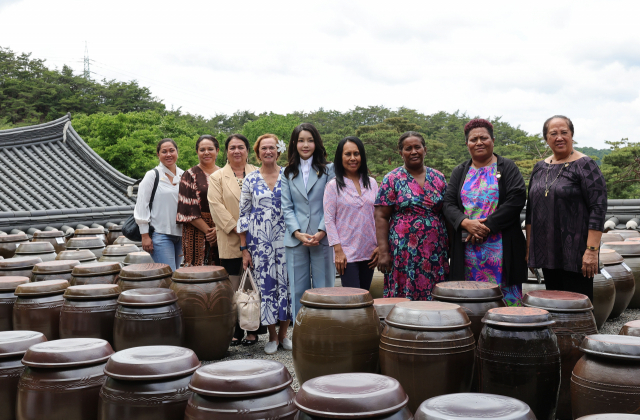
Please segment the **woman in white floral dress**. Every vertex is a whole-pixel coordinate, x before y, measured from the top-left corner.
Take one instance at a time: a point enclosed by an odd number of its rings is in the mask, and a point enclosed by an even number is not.
[[[292,318],[284,245],[285,224],[281,206],[281,180],[283,169],[276,164],[284,144],[271,134],[265,134],[257,139],[254,148],[256,155],[263,165],[260,169],[247,175],[243,182],[237,231],[240,235],[244,269],[252,265],[254,278],[259,286],[261,294],[261,324],[269,326],[269,341],[265,346],[265,353],[274,354],[280,345],[287,350],[291,350],[292,346],[291,340],[286,337],[287,329]],[[280,327],[276,334],[276,324]]]

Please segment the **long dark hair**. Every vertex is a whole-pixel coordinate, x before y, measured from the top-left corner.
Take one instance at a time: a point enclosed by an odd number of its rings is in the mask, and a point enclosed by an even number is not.
[[[326,175],[326,167],[327,163],[326,156],[326,150],[324,146],[319,132],[311,123],[302,123],[296,127],[292,132],[288,148],[288,163],[284,173],[287,178],[291,173],[292,175],[291,180],[299,175],[300,156],[297,149],[298,138],[301,132],[306,131],[310,132],[313,138],[315,146],[315,149],[312,156],[313,158],[312,168],[318,172],[318,176]]]
[[[346,187],[344,180],[345,171],[342,158],[344,146],[347,142],[353,142],[357,147],[361,157],[361,163],[358,172],[363,183],[364,188],[370,189],[370,180],[368,174],[369,173],[368,169],[364,145],[358,137],[352,136],[342,138],[337,147],[334,162],[335,177],[337,186],[338,196],[341,190]]]

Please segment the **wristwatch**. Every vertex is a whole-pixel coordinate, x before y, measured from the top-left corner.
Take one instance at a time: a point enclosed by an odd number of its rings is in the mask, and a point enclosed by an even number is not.
[[[589,246],[587,246],[587,250],[596,251],[600,250],[599,249],[599,247]]]
[[[241,251],[248,250],[248,246],[240,246],[240,249]]]

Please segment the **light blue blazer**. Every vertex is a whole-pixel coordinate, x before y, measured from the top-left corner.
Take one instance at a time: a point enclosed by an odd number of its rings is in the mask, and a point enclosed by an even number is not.
[[[319,178],[313,167],[310,171],[306,189],[301,171],[296,178],[290,179],[291,174],[281,180],[281,199],[286,229],[284,243],[285,247],[295,247],[300,244],[299,240],[292,235],[298,230],[303,233],[314,234],[321,230],[326,232],[324,220],[323,201],[325,184],[335,177],[333,162],[326,165],[326,173]],[[326,235],[320,243],[328,246],[328,239]]]

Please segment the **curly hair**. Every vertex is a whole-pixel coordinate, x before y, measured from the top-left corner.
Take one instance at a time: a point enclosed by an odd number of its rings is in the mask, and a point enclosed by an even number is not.
[[[491,138],[494,139],[493,127],[492,123],[485,119],[471,119],[464,127],[465,141],[468,141],[469,133],[472,130],[476,128],[485,128],[488,132]]]

